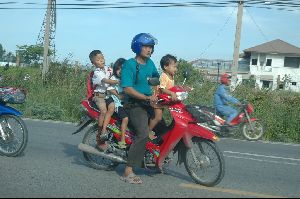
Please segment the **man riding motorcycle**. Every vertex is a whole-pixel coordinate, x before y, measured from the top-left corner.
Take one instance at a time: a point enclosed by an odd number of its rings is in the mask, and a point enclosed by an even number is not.
[[[148,112],[151,112],[153,108],[149,106],[145,106],[143,102],[149,101],[153,102],[157,101],[157,97],[153,95],[151,88],[147,81],[148,78],[159,77],[159,74],[153,62],[150,58],[154,50],[154,46],[158,41],[151,35],[147,33],[140,33],[133,38],[131,45],[131,49],[136,55],[135,57],[128,60],[123,65],[121,77],[121,84],[127,97],[124,104],[128,111],[129,120],[135,131],[136,135],[135,142],[131,146],[128,153],[128,162],[125,169],[123,177],[121,179],[129,183],[138,184],[142,183],[142,180],[134,174],[133,167],[141,165],[143,160],[146,149],[146,144],[148,140],[148,134],[149,130],[148,121],[149,117]]]
[[[239,112],[234,108],[232,106],[228,105],[229,102],[235,104],[239,106],[241,106],[241,102],[237,99],[230,95],[228,91],[228,86],[230,85],[231,81],[231,76],[228,74],[222,74],[220,80],[221,83],[218,87],[214,95],[214,105],[218,113],[224,116],[226,116],[226,122],[229,126],[231,122],[236,116],[237,116]]]

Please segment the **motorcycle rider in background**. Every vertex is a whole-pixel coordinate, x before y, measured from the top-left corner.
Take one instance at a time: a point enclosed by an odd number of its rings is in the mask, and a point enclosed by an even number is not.
[[[241,106],[241,102],[237,99],[230,95],[229,91],[228,90],[228,86],[230,85],[231,81],[231,76],[228,74],[222,74],[220,80],[221,83],[218,87],[214,95],[214,105],[217,111],[218,112],[223,115],[226,116],[226,122],[229,126],[231,122],[238,114],[238,110],[237,110],[228,104],[229,102],[234,104],[238,106]]]

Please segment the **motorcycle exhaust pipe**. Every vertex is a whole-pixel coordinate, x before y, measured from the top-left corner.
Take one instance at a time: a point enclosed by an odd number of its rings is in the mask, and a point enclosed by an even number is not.
[[[91,154],[100,156],[113,161],[115,162],[122,163],[127,163],[127,161],[120,157],[113,154],[112,153],[108,154],[104,152],[102,152],[93,147],[86,144],[80,143],[78,146],[79,150],[89,153],[91,153]]]

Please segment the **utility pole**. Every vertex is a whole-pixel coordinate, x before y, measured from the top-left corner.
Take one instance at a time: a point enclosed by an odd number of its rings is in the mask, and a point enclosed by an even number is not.
[[[52,51],[53,49],[53,53],[55,53],[55,46],[54,42],[56,25],[56,0],[46,0],[48,1],[46,14],[44,19],[40,33],[38,37],[37,45],[43,45],[44,49],[43,56],[42,77],[43,81],[44,80],[46,75],[49,70],[50,58],[49,51],[50,53],[50,47]]]
[[[43,61],[42,78],[44,81],[46,73],[49,71],[49,58],[48,54],[49,50],[49,44],[50,32],[50,28],[51,10],[52,0],[48,0],[47,10],[46,17],[46,24],[44,36],[44,46]]]
[[[234,47],[233,64],[231,69],[232,75],[232,85],[235,89],[236,86],[237,80],[237,77],[238,66],[239,56],[240,40],[241,34],[242,20],[243,14],[243,7],[244,1],[242,0],[240,0],[238,3],[238,4],[237,23],[236,28],[235,38]]]
[[[19,68],[20,64],[20,55],[19,51],[16,51],[16,66],[18,66]]]

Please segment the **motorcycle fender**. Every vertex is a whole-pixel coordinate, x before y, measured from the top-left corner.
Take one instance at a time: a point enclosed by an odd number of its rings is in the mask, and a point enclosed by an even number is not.
[[[13,108],[9,106],[0,106],[0,114],[2,115],[7,114],[11,115],[20,116],[22,115],[22,113],[14,108]]]
[[[258,121],[260,119],[254,118],[250,118],[251,123],[253,121]]]
[[[186,151],[186,147],[183,141],[184,140],[180,140],[180,141],[176,146],[174,149],[174,153],[178,152],[178,156],[177,165],[182,165],[180,164],[184,163],[184,156]]]
[[[191,146],[191,141],[192,137],[199,137],[205,139],[210,140],[214,142],[219,140],[219,138],[211,131],[203,127],[199,126],[196,124],[190,124],[188,127],[188,133],[187,131],[183,137],[183,141],[186,147],[190,148]]]

